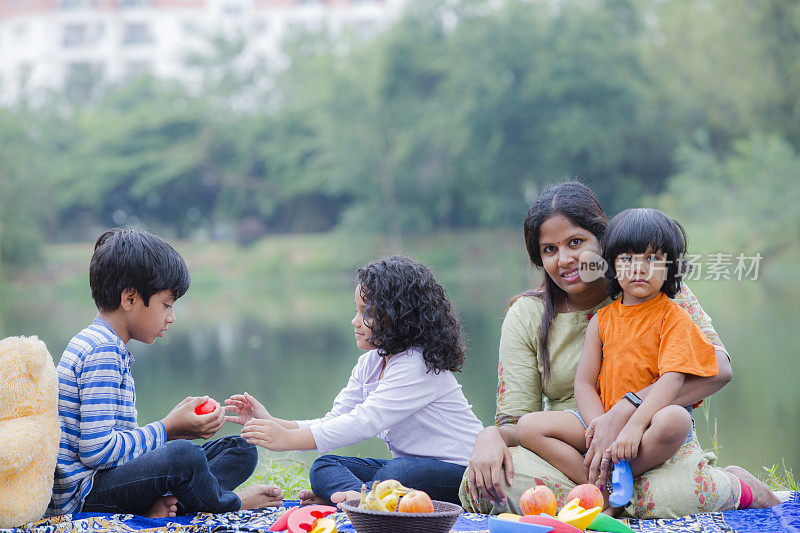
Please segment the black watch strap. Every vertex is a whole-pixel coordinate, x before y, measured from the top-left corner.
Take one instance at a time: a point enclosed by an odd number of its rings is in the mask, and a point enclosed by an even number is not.
[[[642,404],[642,399],[632,392],[629,392],[624,395],[624,398],[630,402],[637,408]]]

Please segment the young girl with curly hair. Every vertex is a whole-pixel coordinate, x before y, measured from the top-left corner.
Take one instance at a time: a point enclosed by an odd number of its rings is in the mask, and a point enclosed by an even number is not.
[[[367,352],[360,356],[347,384],[335,398],[331,411],[320,419],[289,421],[274,417],[250,394],[234,395],[226,401],[227,409],[235,414],[226,419],[243,425],[242,436],[246,441],[274,451],[316,449],[324,453],[374,437],[384,440],[393,456],[392,460],[323,455],[314,462],[310,472],[311,490],[302,491],[298,496],[306,502],[339,502],[359,497],[362,484],[370,486],[373,480],[395,479],[407,486],[426,491],[432,499],[458,502],[458,489],[476,437],[483,426],[473,413],[453,373],[460,370],[465,360],[465,349],[460,323],[443,289],[426,266],[405,257],[395,256],[373,262],[358,270],[355,297],[356,313],[352,321],[357,348]]]

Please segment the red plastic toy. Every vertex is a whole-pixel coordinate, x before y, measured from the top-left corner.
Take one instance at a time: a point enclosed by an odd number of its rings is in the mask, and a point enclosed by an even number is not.
[[[335,507],[320,505],[308,505],[310,506],[300,507],[298,511],[291,513],[288,518],[287,525],[289,533],[307,533],[313,528],[319,518],[323,518],[338,511]]]
[[[214,411],[219,404],[213,399],[209,398],[207,401],[199,405],[195,409],[195,413],[198,415],[202,415],[210,413]]]
[[[538,515],[526,515],[520,518],[519,522],[528,523],[546,526],[550,526],[553,528],[552,533],[582,533],[580,529],[554,518],[544,514]]]
[[[291,507],[282,515],[278,519],[268,530],[268,531],[272,532],[283,531],[287,529],[288,525],[288,519],[291,514],[300,509],[300,507]]]

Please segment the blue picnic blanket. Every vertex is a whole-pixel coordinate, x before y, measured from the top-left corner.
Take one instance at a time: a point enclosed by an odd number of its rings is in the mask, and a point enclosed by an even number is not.
[[[89,532],[93,533],[147,531],[163,531],[180,533],[263,532],[271,526],[286,507],[299,505],[298,501],[287,500],[284,507],[220,514],[201,513],[174,518],[150,519],[136,515],[80,513],[47,519],[32,523],[23,528],[9,529],[0,529],[0,533],[68,533]],[[626,521],[633,530],[644,532],[685,532],[706,533],[729,532],[745,533],[758,532],[777,532],[800,533],[800,493],[794,491],[786,502],[773,508],[698,514],[676,519],[638,520],[633,519]],[[488,533],[487,515],[463,513],[456,522],[450,532]],[[338,531],[342,533],[356,533],[345,513],[337,513],[328,517],[336,520]]]

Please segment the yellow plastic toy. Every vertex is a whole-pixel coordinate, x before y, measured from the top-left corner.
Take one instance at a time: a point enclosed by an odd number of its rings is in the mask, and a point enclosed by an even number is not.
[[[336,521],[326,518],[321,518],[316,521],[315,526],[311,529],[309,533],[337,533]]]
[[[515,521],[519,521],[520,520],[522,516],[517,514],[509,513],[502,513],[498,515],[497,514],[497,518],[505,520]]]
[[[567,503],[557,515],[558,519],[581,530],[585,530],[594,520],[601,511],[601,507],[596,507],[586,510],[579,505],[580,499],[576,498]]]

